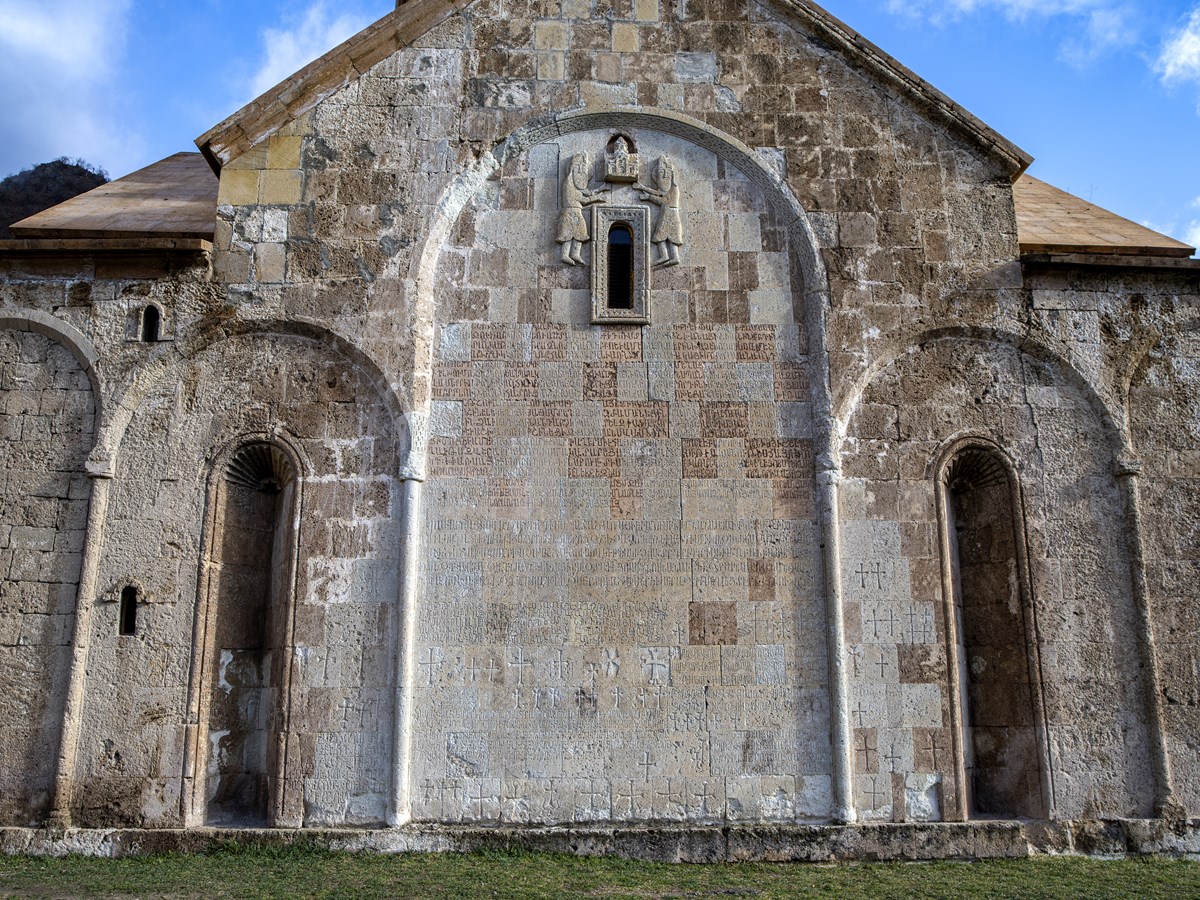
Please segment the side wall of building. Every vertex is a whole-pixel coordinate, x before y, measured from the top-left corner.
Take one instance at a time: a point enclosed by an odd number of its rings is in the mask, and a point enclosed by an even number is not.
[[[36,720],[5,710],[5,760],[31,789],[0,816],[24,824],[53,805],[53,753],[65,720],[68,810],[79,824],[167,826],[213,822],[212,801],[240,800],[245,824],[376,824],[410,815],[422,822],[826,821],[836,814],[837,715],[849,716],[854,807],[865,820],[915,821],[972,815],[964,732],[972,723],[960,686],[975,638],[955,621],[946,478],[961,440],[987,445],[1011,485],[1011,548],[975,557],[1021,627],[1027,665],[1004,674],[1033,698],[1027,720],[1002,710],[991,719],[1037,729],[1040,749],[1008,760],[1042,790],[1038,806],[1008,813],[1078,817],[1149,815],[1159,797],[1148,656],[1138,648],[1140,534],[1178,787],[1195,806],[1190,560],[1194,277],[1020,270],[1009,161],[784,9],[737,2],[605,2],[599,10],[480,0],[224,167],[213,256],[161,268],[108,260],[5,264],[0,304],[61,319],[94,345],[97,420],[87,418],[82,369],[46,336],[15,333],[0,349],[7,477],[0,679],[44,707]],[[662,157],[675,160],[680,184],[678,265],[649,269],[650,325],[592,325],[588,269],[561,261],[561,191],[574,157],[589,153],[593,189],[616,135],[628,136],[645,169],[638,187],[612,182],[606,206],[645,206],[654,232],[663,220],[644,194]],[[248,560],[269,561],[266,638],[229,637],[224,591]],[[221,488],[248,446],[287,460],[249,471],[259,498],[237,510]],[[94,474],[111,477],[106,517],[83,540],[84,461],[96,442]],[[1122,488],[1130,448],[1144,459],[1140,533]],[[164,311],[164,341],[138,341],[137,313],[152,301]],[[840,475],[840,532],[825,529],[817,496]],[[74,620],[74,589],[90,546],[96,583]],[[138,633],[120,635],[120,595],[132,587],[138,600]],[[402,479],[424,479],[424,510],[406,521]],[[831,661],[848,670],[849,701],[838,710]],[[841,547],[841,571],[824,572],[830,541]],[[841,622],[828,616],[835,586],[846,603]]]
[[[0,596],[0,722],[4,737],[0,759],[0,822],[26,825],[40,822],[50,809],[70,660],[73,617],[86,527],[89,483],[82,466],[92,446],[97,410],[91,383],[69,349],[46,335],[27,331],[0,330],[0,420],[3,432],[0,448],[4,490],[0,495],[0,520],[4,539],[0,554],[0,570],[4,575]]]

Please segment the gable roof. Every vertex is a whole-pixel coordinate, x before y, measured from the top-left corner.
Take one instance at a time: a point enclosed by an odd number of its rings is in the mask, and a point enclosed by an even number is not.
[[[408,0],[373,24],[307,65],[289,78],[267,91],[196,139],[195,143],[215,171],[291,122],[398,50],[408,46],[454,14],[470,5],[473,0]]]
[[[408,0],[394,10],[242,108],[196,139],[196,143],[215,171],[319,104],[322,100],[353,81],[398,49],[409,46],[437,25],[471,5],[475,0]],[[804,21],[822,38],[910,96],[919,105],[960,130],[1006,162],[1014,176],[1028,168],[1033,158],[876,46],[810,0],[771,0]]]
[[[783,6],[798,14],[827,38],[844,49],[851,59],[858,58],[872,67],[877,73],[901,87],[921,106],[954,125],[988,149],[1007,161],[1012,169],[1014,179],[1032,164],[1033,157],[863,36],[810,0],[775,0]]]
[[[1018,238],[1022,254],[1041,253],[1075,253],[1187,258],[1194,254],[1197,249],[1152,230],[1025,174],[1014,183],[1014,196],[1018,226]]]
[[[100,186],[14,224],[10,228],[16,238],[51,238],[72,239],[95,238],[179,238],[212,240],[215,232],[218,181],[199,153],[178,153],[124,177]]]

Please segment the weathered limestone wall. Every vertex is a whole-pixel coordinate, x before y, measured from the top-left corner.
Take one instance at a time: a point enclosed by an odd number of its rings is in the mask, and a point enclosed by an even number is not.
[[[780,277],[757,268],[761,252],[780,253],[786,221],[762,231],[763,197],[719,196],[720,166],[662,135],[661,148],[688,156],[693,265],[654,273],[654,325],[628,349],[585,323],[586,280],[554,264],[561,140],[514,154],[499,172],[489,152],[516,131],[565,110],[627,106],[684,114],[757,148],[809,214],[806,229],[827,252],[836,379],[848,392],[892,345],[895,329],[967,304],[988,314],[1013,303],[1015,231],[1007,169],[942,119],[937,124],[810,34],[785,12],[733,4],[616,4],[605,19],[600,10],[480,3],[377,66],[223,171],[215,269],[243,317],[310,316],[359,344],[382,368],[408,408],[431,413],[430,522],[535,523],[493,525],[497,551],[578,529],[574,515],[611,520],[604,533],[639,539],[679,521],[720,521],[735,534],[777,517],[758,478],[728,488],[735,513],[703,518],[666,489],[694,464],[683,457],[685,438],[716,454],[719,479],[737,478],[737,434],[812,438],[811,425],[746,417],[682,424],[666,404],[745,402],[720,368],[709,372],[711,387],[679,395],[669,376],[697,364],[794,364],[787,332],[764,360],[739,359],[737,331],[721,326],[698,340],[695,361],[676,358],[689,344],[680,327],[775,324],[755,316]],[[705,798],[700,805],[668,790],[659,800],[615,799],[616,781],[641,771],[643,788],[654,774],[606,744],[578,763],[524,765],[521,747],[492,760],[489,718],[507,703],[510,717],[533,703],[535,741],[573,729],[575,720],[543,715],[542,704],[606,704],[591,676],[606,643],[587,644],[547,622],[523,633],[499,603],[529,602],[516,578],[485,585],[478,538],[445,526],[427,532],[420,556],[436,589],[423,595],[414,668],[416,685],[414,815],[426,818],[567,820],[648,815],[705,819],[721,806],[705,776],[735,778],[783,767],[784,750],[753,750],[731,769],[705,759],[739,741],[726,733],[715,752],[704,739],[677,774]],[[792,602],[805,604],[800,692],[824,679],[815,509],[808,508],[798,556],[810,570]],[[506,669],[518,649],[521,673],[528,652],[549,680],[537,692],[497,694],[495,670],[481,689],[477,667]],[[708,602],[688,564],[698,552],[684,543],[676,557],[669,623],[682,630],[684,602]],[[627,461],[601,442],[587,451],[600,458],[585,472],[583,441],[612,439],[623,427],[629,439],[665,440],[663,459]],[[627,642],[634,651],[693,653],[681,632]],[[793,800],[784,786],[783,816],[829,816],[828,798]],[[806,403],[806,385],[772,398],[761,381],[737,386],[760,402]],[[792,774],[828,776],[825,753],[787,737],[808,756]],[[737,571],[761,552],[743,536],[728,560]],[[827,711],[818,705],[797,733],[827,732]],[[716,594],[714,614],[728,617],[741,585]],[[554,590],[577,593],[583,578],[556,570]],[[445,593],[464,609],[449,621],[433,597]],[[576,559],[593,537],[586,530],[560,552]],[[805,302],[797,293],[789,320],[807,332]],[[764,609],[747,599],[737,625],[743,645],[748,615]],[[813,470],[806,461],[804,483],[786,490],[811,498]],[[734,803],[751,811],[765,802],[752,791]],[[464,717],[452,729],[442,711],[457,703]],[[565,674],[558,650],[574,652],[576,672]],[[605,412],[604,402],[652,404]],[[580,382],[586,368],[613,383]],[[626,412],[635,417],[620,427],[605,420]],[[703,220],[712,201],[725,219]],[[470,195],[474,206],[461,217],[453,213]],[[454,682],[466,698],[442,698]],[[805,276],[793,268],[784,287]]]
[[[414,295],[423,254],[436,254],[442,235],[431,238],[441,204],[459,202],[452,185],[464,170],[493,164],[489,154],[517,131],[566,111],[623,107],[686,114],[768,155],[805,211],[826,255],[834,307],[845,321],[832,326],[837,371],[852,379],[867,365],[866,350],[927,303],[936,317],[963,303],[963,290],[993,309],[1005,301],[995,290],[1011,284],[1015,271],[1015,229],[1008,172],[980,146],[931,112],[918,110],[894,82],[882,87],[877,73],[849,63],[781,5],[769,8],[741,2],[614,2],[546,8],[540,3],[485,1],[471,6],[383,62],[223,170],[215,269],[247,315],[310,315],[363,345],[415,409],[428,402],[429,325],[420,308],[430,297]]]
[[[286,738],[287,782],[282,786],[284,815],[297,824],[362,824],[383,822],[390,788],[398,534],[396,427],[370,379],[327,343],[277,334],[241,336],[219,341],[170,367],[141,401],[121,444],[99,584],[112,598],[128,583],[137,583],[146,595],[136,639],[117,635],[117,604],[101,604],[91,641],[88,692],[116,692],[113,702],[125,711],[119,718],[103,707],[90,709],[82,734],[76,819],[90,826],[140,820],[151,826],[179,823],[182,809],[193,823],[204,822],[206,799],[218,789],[213,763],[226,738],[208,727],[205,710],[237,685],[196,635],[214,599],[196,593],[205,569],[221,567],[222,555],[237,551],[222,544],[221,523],[211,519],[213,467],[241,442],[281,436],[297,448],[302,461],[297,498],[297,568],[290,607],[291,645],[276,651],[291,659],[285,698],[275,694]],[[189,771],[210,772],[207,785],[199,778],[193,798]]]
[[[814,510],[806,335],[795,319],[786,231],[758,187],[706,149],[645,129],[627,130],[646,168],[667,153],[678,171],[686,241],[681,265],[652,272],[653,325],[592,327],[589,269],[561,264],[556,240],[560,180],[575,154],[603,152],[611,131],[585,131],[536,147],[512,162],[474,198],[441,257],[425,546],[426,559],[417,640],[418,677],[414,817],[428,820],[545,822],[656,819],[697,821],[826,819],[831,812],[824,611]],[[612,204],[638,203],[634,188],[612,185]]]
[[[1197,462],[1200,445],[1200,346],[1195,332],[1190,328],[1164,337],[1135,370],[1130,388],[1130,422],[1138,458],[1144,463],[1143,500],[1148,580],[1155,599],[1157,637],[1170,750],[1175,764],[1175,778],[1180,798],[1190,812],[1200,811],[1200,784],[1196,783],[1200,761],[1195,738],[1200,728],[1200,663],[1197,649],[1200,636],[1200,607],[1195,586],[1200,508]]]
[[[854,807],[863,821],[926,821],[972,814],[962,730],[980,726],[975,764],[1005,766],[1033,790],[1019,816],[1148,816],[1160,798],[1150,660],[1139,644],[1136,488],[1168,733],[1180,798],[1198,808],[1192,538],[1195,277],[1037,272],[1021,277],[1010,181],[1014,166],[869,61],[817,35],[793,8],[720,0],[540,4],[480,0],[224,167],[213,257],[169,264],[142,258],[0,262],[0,307],[56,316],[95,350],[97,397],[65,345],[38,335],[0,331],[0,391],[5,422],[0,660],[3,789],[0,821],[27,824],[48,812],[66,674],[87,502],[84,459],[106,480],[107,514],[88,537],[99,572],[76,641],[80,715],[69,720],[68,811],[82,825],[192,826],[210,821],[209,800],[243,775],[252,784],[241,824],[356,825],[403,821],[467,823],[825,821],[837,816],[838,688],[827,649],[831,629],[845,629]],[[682,265],[651,270],[651,325],[591,325],[589,270],[561,263],[557,235],[561,183],[575,154],[599,158],[616,132],[632,139],[646,172],[664,154],[676,162],[681,192]],[[1005,462],[1015,530],[970,559],[967,586],[1004,610],[981,629],[1021,620],[1022,635],[975,641],[979,621],[952,630],[954,578],[940,477],[963,437]],[[270,441],[297,479],[245,506],[286,512],[242,528],[221,491],[235,449]],[[1025,642],[1029,665],[1002,673],[1029,698],[970,718],[957,667],[992,664],[977,648]],[[225,614],[247,560],[240,534],[270,563],[267,639],[239,637]],[[1035,730],[1040,750],[981,743],[997,721]],[[147,302],[163,310],[164,341],[138,342],[137,319]],[[118,635],[119,596],[131,586],[139,596],[137,635]],[[840,532],[824,531],[819,497],[832,495],[840,467]],[[643,204],[634,188],[613,185],[612,204]],[[842,569],[828,582],[821,554],[839,552]],[[962,537],[987,545],[985,526]],[[845,616],[829,618],[840,588]]]
[[[92,444],[95,411],[93,393],[85,373],[68,350],[42,334],[0,330],[0,468],[4,485],[0,498],[0,569],[4,577],[0,593],[0,800],[0,822],[36,825],[49,809],[70,656],[71,633],[90,487],[81,469]]]
[[[1200,280],[1195,275],[1080,271],[1036,272],[1030,278],[1034,304],[1059,321],[1074,340],[1069,345],[1080,369],[1097,371],[1093,379],[1112,403],[1126,432],[1128,451],[1139,487],[1141,536],[1160,676],[1160,694],[1178,798],[1192,816],[1200,807],[1197,789],[1196,710],[1200,702],[1200,675],[1197,671],[1195,645],[1198,596],[1190,574],[1194,565],[1197,492],[1192,461],[1198,445],[1194,324],[1195,310],[1200,299]],[[1129,644],[1133,636],[1117,633],[1122,643]]]
[[[1007,344],[958,336],[929,341],[895,362],[871,383],[847,428],[843,493],[844,563],[848,625],[856,677],[856,766],[860,811],[865,818],[896,818],[903,772],[943,778],[942,800],[951,810],[958,799],[953,778],[956,737],[949,729],[958,676],[947,667],[942,547],[935,488],[937,464],[954,437],[986,435],[1007,452],[1015,463],[1024,503],[1016,512],[1027,539],[1045,708],[1034,707],[1032,720],[1049,734],[1055,812],[1068,817],[1149,814],[1153,801],[1139,666],[1121,500],[1113,473],[1114,453],[1088,400],[1058,367]],[[1042,759],[1015,756],[1004,761],[1013,768],[1045,769]],[[1010,603],[1024,603],[1017,585],[1026,573],[1013,569]],[[906,783],[908,804],[914,804],[914,784]],[[1015,815],[1037,815],[1037,810],[1008,810]]]

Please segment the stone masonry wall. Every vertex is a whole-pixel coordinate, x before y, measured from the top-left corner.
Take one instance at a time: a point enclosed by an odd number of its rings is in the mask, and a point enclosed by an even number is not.
[[[1053,804],[1061,816],[1148,814],[1152,800],[1143,787],[1152,783],[1131,594],[1129,563],[1123,544],[1121,501],[1112,472],[1114,458],[1093,408],[1057,367],[1029,356],[1010,345],[957,336],[929,342],[901,358],[873,381],[850,422],[845,448],[843,576],[853,665],[858,804],[864,818],[901,819],[901,774],[907,804],[919,804],[926,773],[942,780],[942,802],[952,808],[957,787],[952,783],[955,736],[949,729],[950,690],[958,690],[955,676],[947,670],[940,541],[934,485],[938,456],[954,437],[966,434],[990,437],[1014,459],[1024,499],[1017,523],[1027,534],[1053,777]],[[1013,759],[1011,765],[1032,765],[1038,761]]]
[[[1175,778],[1182,800],[1190,812],[1200,809],[1200,788],[1196,776],[1200,762],[1194,737],[1200,728],[1200,619],[1195,581],[1200,513],[1200,491],[1197,486],[1200,439],[1200,344],[1193,329],[1167,336],[1136,369],[1130,391],[1130,418],[1135,447],[1144,466],[1143,501],[1148,580],[1154,597],[1159,658],[1162,664],[1162,694],[1165,705],[1170,749],[1175,763]]]
[[[99,582],[107,600],[119,595],[122,586],[136,580],[146,597],[136,638],[118,636],[116,603],[101,603],[92,634],[88,691],[109,695],[125,713],[115,718],[105,706],[89,706],[81,742],[77,820],[90,825],[142,823],[151,826],[178,825],[185,739],[196,712],[187,705],[189,678],[211,679],[192,658],[197,596],[211,465],[221,451],[251,436],[283,433],[301,449],[309,467],[300,482],[299,570],[295,587],[290,794],[294,814],[309,824],[365,824],[383,821],[390,785],[397,562],[400,551],[396,480],[398,435],[372,385],[347,359],[314,341],[277,335],[239,337],[218,342],[168,372],[141,404],[122,443]]]
[[[583,132],[534,148],[490,182],[461,220],[439,268],[439,320],[425,541],[426,571],[419,613],[415,817],[439,821],[819,820],[829,817],[829,727],[820,562],[815,525],[806,338],[794,319],[786,234],[758,188],[707,150],[650,130],[627,131],[646,166],[668,153],[679,173],[686,241],[682,265],[652,271],[652,326],[592,325],[588,268],[563,266],[555,239],[560,180],[575,154],[605,148],[612,132]],[[634,190],[613,185],[612,205],[637,203]]]
[[[998,290],[1019,286],[1009,172],[969,138],[919,110],[865,67],[853,64],[810,32],[783,7],[719,0],[696,2],[608,0],[554,4],[516,0],[480,0],[374,68],[223,170],[214,269],[247,315],[310,316],[363,345],[415,408],[430,398],[426,368],[416,362],[429,345],[414,281],[428,234],[455,179],[519,129],[566,111],[618,107],[684,113],[770,155],[811,221],[829,267],[838,377],[852,383],[869,367],[871,353],[890,351],[890,334],[930,305],[936,315],[967,305],[990,313],[1016,300]]]
[[[447,252],[423,243],[461,170],[532,120],[575,108],[638,107],[685,113],[763,151],[805,209],[829,269],[835,390],[850,391],[872,364],[947,311],[986,320],[1011,314],[1020,303],[1009,173],[964,137],[880,89],[873,75],[848,63],[783,11],[730,3],[643,3],[594,6],[478,3],[379,65],[266,143],[225,167],[215,269],[247,315],[311,315],[361,342],[416,409],[433,399],[429,502],[445,526],[426,533],[429,588],[455,595],[454,623],[440,623],[441,603],[423,605],[417,682],[440,693],[418,702],[414,812],[420,818],[565,820],[616,815],[614,793],[628,756],[602,745],[566,768],[521,763],[523,750],[492,760],[490,722],[469,711],[535,704],[537,742],[565,725],[541,715],[542,695],[498,695],[494,669],[483,690],[476,667],[504,670],[494,640],[533,654],[563,706],[601,660],[576,658],[570,677],[560,670],[558,629],[545,624],[526,640],[503,605],[489,618],[479,610],[522,596],[519,583],[484,586],[477,535],[456,533],[451,521],[491,522],[498,555],[577,526],[543,523],[548,517],[599,516],[615,536],[640,519],[643,535],[662,513],[626,470],[632,463],[600,445],[592,499],[581,500],[582,446],[567,454],[566,478],[558,488],[529,486],[531,465],[553,486],[563,442],[604,439],[604,407],[578,407],[618,391],[608,402],[726,402],[718,381],[700,401],[680,400],[663,374],[676,364],[676,334],[667,342],[661,327],[754,323],[757,257],[779,239],[737,220],[728,233],[699,230],[687,252],[707,254],[702,276],[683,277],[687,267],[655,274],[654,324],[639,348],[611,349],[583,325],[588,286],[581,275],[552,265],[561,160],[548,167],[546,144],[509,164],[473,203],[502,211],[488,220],[475,208],[458,220]],[[684,769],[706,799],[699,807],[667,791],[650,816],[704,819],[712,814],[704,775],[715,775],[700,750]],[[672,438],[687,433],[654,407],[628,431],[668,440],[663,472],[683,473]],[[440,330],[427,334],[415,275],[429,253],[441,261],[432,285]],[[583,364],[615,369],[616,386],[576,384]],[[720,328],[700,360],[737,359]],[[736,440],[708,422],[687,440]],[[710,164],[689,177],[693,192],[720,176]],[[767,514],[740,510],[767,500],[730,499],[745,523]],[[465,710],[455,732],[440,713],[449,702]],[[435,359],[431,382],[418,362],[428,339]],[[823,799],[799,803],[799,815],[822,816]],[[810,555],[816,541],[812,510],[804,514]],[[683,628],[678,609],[690,591],[679,587],[671,624]],[[645,647],[683,648],[682,636]],[[743,213],[735,196],[720,212]],[[578,536],[560,552],[580,555]],[[808,401],[803,388],[784,402]],[[483,488],[485,474],[506,480]],[[628,797],[623,817],[638,818]],[[524,533],[512,520],[538,523]]]
[[[28,332],[0,331],[0,470],[3,488],[0,498],[0,682],[0,823],[36,824],[48,810],[61,725],[70,654],[73,615],[87,515],[89,484],[81,469],[93,438],[94,410],[91,384],[68,350],[45,336]]]
[[[991,438],[1015,463],[1033,609],[1052,816],[1147,816],[1156,797],[1125,508],[1117,479],[1123,442],[1143,459],[1141,522],[1176,785],[1191,812],[1197,808],[1193,461],[1196,377],[1190,322],[1200,291],[1193,276],[1020,270],[1008,163],[785,6],[729,0],[478,0],[223,168],[214,254],[182,262],[135,258],[0,260],[0,308],[50,314],[78,330],[99,353],[97,397],[63,345],[37,335],[0,331],[0,451],[9,457],[0,498],[0,729],[0,823],[29,823],[47,811],[89,491],[82,466],[96,433],[109,435],[115,464],[91,626],[73,811],[77,824],[166,827],[203,821],[193,777],[212,755],[194,698],[221,681],[194,651],[206,555],[211,468],[238,440],[278,438],[302,458],[282,825],[369,825],[384,821],[392,791],[398,662],[414,671],[412,817],[423,822],[827,821],[834,800],[825,588],[815,490],[822,428],[842,437],[841,536],[856,807],[868,822],[951,818],[965,786],[958,784],[935,460],[954,438]],[[646,166],[667,153],[681,172],[683,264],[653,270],[650,326],[590,325],[588,269],[561,265],[555,240],[561,181],[574,154],[599,156],[616,130],[633,137]],[[427,414],[431,432],[419,545],[414,658],[401,658],[401,474],[410,440],[399,413]],[[619,109],[659,116],[570,131],[560,113]],[[746,146],[755,182],[709,142],[684,139],[708,128]],[[165,341],[137,342],[136,315],[150,301],[164,310]],[[138,588],[139,634],[117,635],[120,591]],[[802,266],[801,233],[814,238],[828,287]],[[822,313],[828,322],[829,370],[809,339]],[[828,380],[833,422],[814,407]],[[634,189],[618,186],[611,199],[636,205]]]

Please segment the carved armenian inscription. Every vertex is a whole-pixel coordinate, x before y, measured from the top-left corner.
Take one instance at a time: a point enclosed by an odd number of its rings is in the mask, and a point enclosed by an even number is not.
[[[807,389],[795,326],[751,324],[741,262],[759,221],[743,213],[757,190],[706,152],[673,137],[617,130],[575,133],[528,159],[529,185],[520,168],[503,173],[504,189],[528,198],[545,226],[514,233],[505,207],[470,207],[478,227],[455,230],[468,258],[460,290],[498,298],[502,285],[478,280],[495,269],[495,250],[469,246],[478,234],[508,234],[508,261],[537,260],[536,302],[489,306],[487,320],[442,323],[432,375],[440,425],[430,448],[422,602],[418,608],[416,730],[425,737],[414,764],[414,816],[419,820],[532,823],[657,820],[719,822],[734,818],[786,821],[829,815],[829,728],[819,540],[813,523],[812,464]],[[598,269],[613,264],[611,286],[622,287],[626,262],[663,305],[664,323],[588,324],[576,301]],[[737,211],[703,180],[715,178],[740,190]]]

